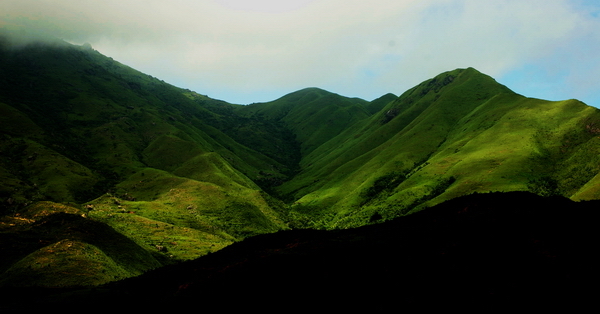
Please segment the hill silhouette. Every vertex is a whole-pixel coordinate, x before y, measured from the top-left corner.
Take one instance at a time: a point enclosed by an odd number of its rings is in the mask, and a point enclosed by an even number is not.
[[[27,304],[33,307],[91,306],[131,309],[187,309],[197,307],[217,309],[284,308],[307,309],[318,307],[324,309],[343,309],[360,308],[373,310],[394,308],[403,309],[447,309],[452,307],[467,309],[514,307],[554,308],[558,306],[583,306],[594,301],[592,285],[598,277],[595,269],[598,259],[593,251],[597,230],[593,225],[597,218],[597,201],[577,203],[562,197],[546,198],[523,192],[467,195],[445,202],[421,212],[375,225],[338,231],[292,230],[253,237],[201,258],[151,271],[141,276],[105,285],[96,289],[56,291]],[[24,289],[7,292],[23,297],[33,290]]]

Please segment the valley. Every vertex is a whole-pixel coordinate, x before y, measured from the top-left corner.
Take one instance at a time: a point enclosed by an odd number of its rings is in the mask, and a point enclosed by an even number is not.
[[[0,287],[37,288],[93,287],[210,257],[258,238],[302,232],[324,236],[400,224],[411,217],[425,217],[431,208],[442,208],[454,200],[477,195],[507,195],[513,205],[521,202],[514,192],[534,203],[552,206],[548,199],[560,199],[565,208],[591,207],[600,197],[600,111],[577,100],[549,101],[519,95],[474,68],[454,69],[425,81],[399,95],[387,94],[371,101],[343,96],[314,87],[298,90],[270,102],[240,105],[210,98],[195,91],[179,88],[108,58],[88,46],[78,46],[59,41],[15,47],[0,36],[0,266]],[[552,215],[558,224],[560,211]],[[583,217],[593,217],[589,209]]]

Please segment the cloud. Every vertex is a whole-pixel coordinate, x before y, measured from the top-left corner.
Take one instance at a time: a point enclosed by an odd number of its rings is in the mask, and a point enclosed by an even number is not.
[[[287,12],[297,10],[305,6],[310,3],[316,0],[290,0],[286,1],[268,0],[217,0],[215,1],[225,6],[234,10],[246,11],[253,12],[261,12],[276,13]]]
[[[599,67],[595,54],[598,47],[598,6],[589,1],[569,0],[509,0],[489,1],[467,0],[298,0],[294,1],[240,0],[193,1],[189,0],[131,0],[127,1],[105,0],[4,0],[0,6],[0,20],[32,29],[40,30],[76,43],[90,42],[97,50],[135,68],[174,84],[232,102],[241,103],[271,100],[297,89],[309,86],[317,86],[345,95],[372,99],[388,92],[400,93],[425,79],[454,68],[472,66],[497,78],[507,77],[508,82],[518,82],[511,78],[530,65],[556,73],[568,92],[592,95]]]

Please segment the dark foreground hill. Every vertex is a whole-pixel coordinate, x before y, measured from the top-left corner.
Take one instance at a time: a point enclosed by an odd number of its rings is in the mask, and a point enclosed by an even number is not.
[[[299,230],[286,231],[253,237],[198,259],[148,272],[141,276],[86,290],[37,290],[27,289],[2,291],[5,301],[0,305],[14,309],[41,308],[82,309],[86,308],[157,309],[261,309],[271,311],[302,309],[340,310],[362,308],[374,310],[404,309],[455,308],[487,310],[507,306],[542,308],[590,305],[594,300],[598,258],[595,252],[598,230],[595,225],[598,220],[598,201],[574,202],[562,197],[542,197],[522,192],[475,194],[454,199],[415,214],[379,224],[354,229],[333,231]]]

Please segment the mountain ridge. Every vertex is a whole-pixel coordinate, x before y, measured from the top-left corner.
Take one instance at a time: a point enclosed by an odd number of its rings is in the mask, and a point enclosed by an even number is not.
[[[351,211],[366,213],[363,200],[356,200],[356,194],[365,193],[370,187],[364,187],[365,182],[378,182],[373,173],[381,173],[383,179],[387,173],[396,173],[399,180],[389,177],[396,185],[386,187],[388,191],[399,190],[400,194],[388,195],[394,202],[410,199],[404,207],[395,205],[394,213],[419,206],[427,206],[427,202],[445,193],[449,184],[461,189],[455,196],[465,194],[464,189],[483,192],[490,189],[484,185],[496,184],[492,191],[527,190],[534,179],[517,173],[509,175],[512,181],[497,185],[502,178],[480,179],[480,183],[474,186],[469,182],[462,182],[466,187],[459,187],[461,180],[459,171],[446,171],[450,167],[469,167],[465,170],[467,174],[475,169],[472,162],[461,162],[466,158],[476,158],[478,163],[496,163],[497,170],[508,171],[512,169],[500,167],[503,160],[513,163],[540,164],[528,159],[537,157],[537,149],[522,149],[521,145],[540,146],[540,132],[529,126],[533,124],[543,124],[542,120],[530,121],[522,112],[534,110],[546,112],[550,104],[555,110],[554,121],[564,112],[571,128],[575,123],[577,130],[569,129],[570,134],[562,134],[560,140],[570,137],[568,147],[588,141],[595,142],[595,138],[583,121],[597,119],[597,110],[576,101],[550,102],[525,98],[498,84],[492,79],[472,69],[446,72],[431,80],[426,81],[409,90],[374,116],[362,130],[350,130],[328,146],[329,152],[318,154],[319,161],[310,165],[296,177],[306,180],[287,181],[281,188],[287,193],[297,193],[296,199],[305,200],[309,207],[320,206],[341,208],[345,197],[347,202],[345,216]],[[501,145],[513,152],[530,156],[514,161],[514,156],[489,152],[483,157],[477,155]],[[523,144],[516,146],[517,141],[504,140],[500,143],[496,143],[491,131],[493,127],[504,128],[498,134],[519,137]],[[326,189],[321,185],[307,185],[315,180],[323,182],[341,191]],[[338,188],[335,178],[340,173],[344,173],[343,182],[347,187]],[[317,192],[317,196],[311,196],[311,190],[297,194],[298,186],[305,186]],[[424,189],[440,195],[425,196],[421,189],[428,180],[430,185]],[[388,208],[372,208],[371,215],[380,215]],[[411,195],[410,177],[417,178],[413,184],[417,197]],[[370,220],[368,215],[362,215],[360,225]],[[561,157],[554,151],[551,164]],[[466,123],[471,128],[459,129],[460,123]],[[443,157],[436,165],[430,159]],[[468,155],[459,153],[466,146]],[[498,89],[481,88],[487,84]],[[456,85],[461,79],[460,73],[465,84]],[[348,178],[348,174],[357,176],[354,180]],[[489,164],[483,167],[486,172],[490,170]],[[430,170],[436,173],[426,174],[424,170]],[[557,121],[553,127],[560,131]],[[469,122],[475,118],[478,125]],[[443,93],[444,88],[454,89]],[[415,101],[415,96],[421,96],[420,100]],[[365,129],[372,134],[365,136]],[[513,130],[508,129],[507,125],[514,126]],[[447,178],[439,177],[446,172]],[[521,133],[512,131],[522,129]],[[596,167],[591,173],[597,173]],[[470,145],[475,141],[477,146]]]
[[[600,199],[597,181],[600,173],[599,111],[575,100],[552,102],[520,96],[474,68],[449,70],[398,95],[388,94],[372,101],[346,97],[317,88],[307,88],[287,94],[273,101],[242,106],[213,99],[193,91],[178,88],[112,60],[87,46],[33,44],[13,48],[0,40],[0,187],[0,242],[24,243],[21,250],[2,250],[11,262],[0,268],[0,282],[7,286],[20,284],[8,270],[24,269],[42,260],[53,270],[34,284],[53,287],[68,286],[71,279],[58,276],[64,263],[84,249],[99,253],[86,238],[52,240],[68,252],[47,261],[41,247],[27,245],[31,240],[22,229],[39,228],[42,221],[56,219],[65,213],[79,215],[77,219],[64,219],[64,228],[76,227],[82,219],[92,221],[128,238],[162,267],[203,256],[257,235],[298,228],[341,229],[383,223],[471,193],[529,191],[545,196],[561,195],[576,200]],[[110,276],[96,277],[90,265],[90,286],[111,281]],[[104,254],[114,260],[124,261],[123,256]],[[93,263],[114,264],[104,258]],[[45,216],[31,215],[32,211],[43,211]],[[69,242],[79,249],[68,251]],[[115,277],[123,275],[114,266]]]

